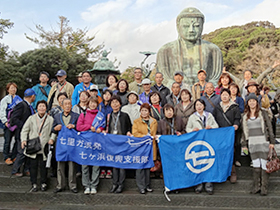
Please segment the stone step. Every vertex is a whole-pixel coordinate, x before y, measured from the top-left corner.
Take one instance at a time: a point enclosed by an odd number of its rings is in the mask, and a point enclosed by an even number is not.
[[[126,191],[120,194],[112,194],[100,191],[95,195],[85,195],[82,193],[74,194],[68,191],[65,191],[61,193],[55,194],[49,191],[45,192],[29,193],[25,190],[17,189],[14,190],[2,188],[0,190],[0,203],[4,203],[6,202],[15,204],[18,203],[30,204],[59,205],[88,205],[119,206],[129,206],[133,209],[137,209],[137,207],[151,207],[151,209],[158,207],[170,208],[174,207],[179,208],[183,207],[188,208],[223,209],[279,209],[280,203],[279,194],[271,193],[267,196],[252,195],[247,193],[234,192],[223,193],[225,192],[215,192],[214,195],[208,195],[204,192],[198,195],[192,192],[180,192],[179,194],[171,193],[169,194],[170,202],[168,202],[163,194],[161,190],[157,190],[152,193],[148,193],[145,195],[141,195],[136,191]]]
[[[228,181],[221,183],[215,183],[214,188],[216,192],[225,192],[223,193],[232,192],[245,192],[249,193],[252,185],[252,180],[245,180],[239,179],[236,184],[232,184]],[[29,177],[13,178],[6,176],[0,176],[0,186],[7,189],[20,189],[28,191],[30,189],[31,185]],[[276,177],[270,177],[269,184],[269,191],[275,193],[280,193],[280,179]],[[112,183],[112,179],[100,179],[100,182],[98,186],[98,191],[108,192],[111,187]],[[127,178],[124,184],[125,188],[124,191],[130,191],[132,190],[137,191],[137,188],[135,179]],[[151,179],[151,187],[155,190],[160,190],[160,191],[164,189],[164,183],[162,179]],[[56,178],[49,178],[47,183],[50,191],[54,190],[56,186]],[[80,177],[77,180],[77,187],[80,191],[84,190]],[[182,191],[193,192],[193,187],[186,189]],[[39,179],[37,183],[40,183]]]

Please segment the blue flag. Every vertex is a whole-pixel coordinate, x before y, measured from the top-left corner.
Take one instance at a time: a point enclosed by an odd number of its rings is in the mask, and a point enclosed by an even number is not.
[[[211,129],[207,130],[205,129],[195,132],[193,132],[179,136],[161,135],[158,142],[161,157],[165,186],[167,191],[185,188],[198,185],[198,184],[206,182],[223,182],[227,180],[228,176],[230,176],[233,162],[234,138],[234,127],[224,127],[226,128]]]
[[[130,169],[137,169],[150,168],[154,166],[153,159],[153,150],[152,145],[153,141],[152,137],[148,136],[140,138],[118,135],[98,133],[98,134],[90,131],[78,132],[72,129],[70,130],[64,126],[63,126],[57,137],[56,152],[56,161],[72,161],[82,165],[89,165],[111,167]]]
[[[104,114],[102,112],[98,111],[98,112],[94,119],[92,123],[92,126],[96,129],[98,129],[100,127],[105,127],[105,122],[106,124]]]

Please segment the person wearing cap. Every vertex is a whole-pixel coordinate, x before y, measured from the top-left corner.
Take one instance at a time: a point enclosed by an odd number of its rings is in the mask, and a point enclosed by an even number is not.
[[[205,110],[211,113],[212,113],[215,107],[216,106],[220,103],[221,99],[221,97],[219,95],[215,94],[214,87],[213,83],[211,82],[207,82],[205,86],[205,92],[203,96],[201,98],[205,103],[206,105]]]
[[[81,71],[77,76],[78,83],[82,83],[83,82],[82,73]]]
[[[144,79],[143,79],[142,83],[141,83],[144,90],[139,96],[139,100],[143,103],[149,103],[149,94],[152,92],[151,87],[151,83],[150,79],[146,78]]]
[[[197,76],[197,77],[199,81],[192,86],[192,91],[193,101],[195,101],[195,100],[200,98],[204,94],[205,86],[207,82],[206,81],[207,74],[205,70],[202,69],[198,71]]]
[[[124,79],[120,79],[117,84],[116,87],[116,88],[118,92],[117,91],[116,95],[120,96],[122,102],[122,106],[127,105],[128,103],[127,97],[128,93],[128,89],[129,87],[128,82]]]
[[[36,98],[34,102],[32,102],[32,106],[36,111],[37,102],[43,100],[47,101],[48,100],[48,96],[51,89],[51,87],[48,83],[49,79],[49,74],[47,72],[43,71],[41,73],[40,71],[39,79],[40,83],[32,87],[36,94]]]
[[[83,71],[82,74],[82,78],[83,82],[75,86],[75,87],[72,97],[72,106],[74,106],[79,103],[79,95],[81,91],[87,91],[89,90],[91,85],[95,85],[90,81],[92,81],[92,77],[90,72],[88,71]],[[100,97],[100,93],[98,89],[98,94]]]
[[[174,74],[174,81],[180,84],[180,88],[189,89],[189,85],[183,82],[184,78],[184,73],[181,71],[176,71]]]
[[[246,102],[246,106],[242,121],[243,127],[244,138],[241,143],[242,147],[242,151],[247,154],[249,149],[250,154],[253,166],[253,187],[251,191],[252,194],[260,193],[262,195],[267,195],[268,191],[268,183],[269,175],[266,171],[266,166],[269,149],[274,149],[275,139],[273,133],[271,122],[268,115],[267,111],[260,106],[258,102],[258,97],[254,93],[250,93],[247,98]]]
[[[15,131],[11,131],[9,128],[8,119],[9,113],[16,105],[22,101],[21,97],[17,95],[16,94],[17,90],[17,86],[14,82],[9,82],[6,86],[6,91],[9,93],[1,100],[0,105],[1,103],[0,110],[0,118],[4,131],[4,139],[5,139],[3,147],[3,154],[4,160],[7,165],[12,165],[15,160],[15,159],[17,152],[17,143],[15,142],[13,146],[12,152],[10,152],[10,148],[12,141],[13,136],[15,135]]]
[[[91,85],[89,90],[88,91],[91,97],[92,96],[93,96],[97,98],[98,102],[99,105],[102,101],[102,99],[98,94],[98,86],[96,85]]]
[[[161,105],[162,107],[167,103],[166,98],[166,96],[170,94],[170,89],[168,88],[162,83],[164,79],[163,74],[160,72],[156,72],[155,77],[155,83],[157,83],[153,86],[151,88],[152,91],[158,91],[160,93],[162,101],[161,99]]]
[[[134,91],[132,91],[127,94],[128,104],[122,107],[121,111],[128,114],[130,118],[132,125],[133,125],[134,120],[140,117],[140,105],[136,102],[138,102],[139,98],[138,94]]]
[[[57,97],[60,92],[66,92],[67,95],[70,100],[71,98],[74,90],[74,86],[70,83],[66,81],[67,75],[66,71],[61,69],[62,70],[59,70],[55,76],[57,77],[58,83],[52,87],[49,93],[48,100],[48,104],[49,108],[47,109],[50,109],[54,107],[59,106],[59,102],[57,101]]]
[[[134,69],[134,81],[129,84],[129,89],[130,91],[134,91],[137,92],[138,95],[142,93],[144,91],[141,81],[142,83],[143,70],[140,68],[138,67]]]
[[[14,176],[20,177],[24,175],[19,171],[22,165],[25,161],[25,156],[23,153],[24,151],[21,146],[21,139],[20,134],[23,126],[26,121],[29,117],[35,113],[35,111],[32,106],[31,103],[35,101],[36,95],[35,91],[33,89],[29,88],[25,90],[24,95],[24,99],[13,108],[13,112],[10,121],[11,126],[12,126],[16,125],[17,127],[15,130],[15,140],[17,143],[17,154],[15,162],[14,162],[11,174]],[[24,170],[24,174],[26,175],[30,175],[29,170],[28,161],[25,165]]]
[[[243,73],[243,77],[244,78],[240,79],[229,72],[228,73],[225,68],[224,66],[223,72],[227,72],[230,76],[235,82],[238,85],[241,92],[241,95],[244,100],[247,93],[247,89],[245,88],[247,85],[249,80],[252,80],[252,71],[248,69],[246,69]],[[255,80],[257,84],[261,84],[262,82],[266,77],[266,76],[272,72],[273,72],[274,69],[280,65],[280,60],[276,60],[271,67],[269,67],[258,76]]]
[[[181,88],[180,89],[180,84],[176,82],[173,82],[171,89],[171,94],[166,97],[167,101],[167,103],[168,103],[174,106],[175,107],[179,102],[179,95]]]

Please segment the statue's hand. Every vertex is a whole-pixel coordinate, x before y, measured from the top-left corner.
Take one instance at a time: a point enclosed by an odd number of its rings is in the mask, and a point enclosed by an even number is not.
[[[273,65],[272,68],[275,68],[280,65],[280,60],[276,60]]]

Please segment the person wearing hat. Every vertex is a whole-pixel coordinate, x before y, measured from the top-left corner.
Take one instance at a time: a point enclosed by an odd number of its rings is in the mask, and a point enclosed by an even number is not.
[[[174,74],[174,81],[180,84],[180,88],[189,89],[189,85],[183,82],[184,78],[184,73],[181,71],[176,71]]]
[[[244,78],[240,79],[229,72],[228,73],[225,68],[224,66],[223,72],[227,72],[239,87],[239,88],[241,91],[241,95],[244,100],[246,95],[247,95],[247,91],[245,87],[247,86],[249,80],[252,80],[252,71],[248,69],[246,69],[243,73],[243,77]],[[280,60],[275,60],[277,61],[274,61],[273,65],[269,67],[258,76],[255,80],[257,84],[263,83],[262,82],[266,77],[266,76],[272,72],[273,72],[274,69],[280,65]]]
[[[102,99],[98,94],[98,86],[93,84],[94,85],[91,85],[88,91],[91,97],[92,96],[93,96],[97,98],[98,99],[98,103],[99,105],[102,101]]]
[[[49,75],[48,72],[42,71],[41,73],[40,71],[39,79],[40,83],[32,87],[36,94],[36,98],[34,102],[32,102],[32,106],[36,111],[37,102],[43,100],[47,101],[48,100],[48,96],[51,89],[51,87],[48,83],[49,79]]]
[[[140,106],[137,102],[139,99],[139,97],[135,91],[132,91],[128,93],[127,98],[128,100],[128,104],[122,107],[121,111],[128,114],[130,118],[132,125],[133,125],[134,120],[139,118],[140,116]]]
[[[205,70],[201,69],[197,72],[197,77],[199,81],[192,86],[192,91],[193,101],[195,101],[195,100],[200,98],[204,94],[205,86],[207,82],[206,81],[207,74]]]
[[[82,73],[81,71],[77,76],[78,83],[82,83],[83,82]]]
[[[75,87],[72,97],[72,106],[74,106],[79,103],[79,95],[81,91],[89,91],[91,85],[95,85],[90,81],[92,81],[92,77],[90,72],[88,71],[83,71],[82,74],[82,78],[83,82],[75,86]],[[98,94],[100,97],[100,93],[98,89]]]
[[[249,80],[246,86],[245,87],[247,94],[246,96],[245,94],[245,101],[247,101],[247,99],[250,93],[254,93],[258,98],[258,102],[261,107],[262,103],[262,97],[260,93],[259,87],[259,83],[258,85],[254,80]]]
[[[40,132],[40,138],[41,150],[33,154],[27,154],[24,150],[24,155],[28,157],[30,162],[30,179],[32,187],[30,192],[38,192],[37,180],[38,170],[38,166],[40,166],[40,185],[41,191],[47,191],[47,170],[46,166],[47,156],[44,151],[45,146],[49,144],[53,144],[51,137],[53,121],[54,121],[52,117],[47,114],[47,102],[44,100],[40,100],[36,105],[36,109],[38,112],[28,118],[23,127],[21,133],[21,145],[23,150],[30,139],[37,138]]]
[[[153,86],[151,88],[152,91],[158,91],[160,94],[162,99],[161,104],[162,107],[167,103],[166,98],[166,96],[170,94],[170,89],[168,88],[164,85],[163,85],[162,81],[164,80],[163,74],[160,72],[156,72],[155,77],[155,83],[157,83]]]
[[[260,106],[258,102],[258,97],[254,93],[250,93],[247,98],[246,102],[246,106],[242,121],[243,127],[244,138],[241,143],[242,147],[242,151],[247,154],[249,148],[250,155],[252,160],[253,168],[253,187],[251,191],[252,194],[260,193],[262,195],[267,195],[268,191],[268,181],[269,175],[266,171],[266,166],[269,149],[274,149],[275,139],[273,133],[271,122],[268,115],[268,112]]]
[[[151,93],[152,92],[151,87],[151,83],[150,79],[147,78],[143,79],[143,80],[141,84],[144,90],[139,96],[139,100],[143,103],[149,103],[149,93]]]
[[[49,93],[48,100],[48,109],[50,109],[54,107],[59,106],[59,102],[57,101],[57,97],[60,92],[66,92],[67,95],[70,100],[71,98],[74,90],[74,86],[70,83],[66,81],[67,75],[66,71],[61,69],[62,70],[59,70],[55,76],[57,77],[58,83],[52,87]]]
[[[24,99],[13,108],[13,112],[10,121],[11,126],[12,126],[16,125],[17,127],[15,130],[15,140],[17,143],[17,147],[18,151],[15,162],[14,162],[11,174],[14,176],[20,177],[24,175],[19,171],[22,165],[25,161],[25,156],[23,153],[24,151],[21,146],[21,139],[20,134],[23,126],[26,121],[29,117],[35,113],[35,111],[32,106],[31,103],[35,101],[36,95],[35,91],[33,89],[29,88],[25,90],[24,95]],[[30,175],[29,170],[28,161],[25,165],[24,170],[24,174],[26,175]]]
[[[134,91],[138,94],[142,93],[144,91],[141,81],[142,83],[143,70],[140,68],[138,67],[134,69],[134,81],[129,84],[129,89],[130,91]]]

